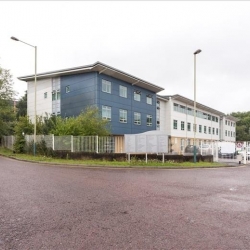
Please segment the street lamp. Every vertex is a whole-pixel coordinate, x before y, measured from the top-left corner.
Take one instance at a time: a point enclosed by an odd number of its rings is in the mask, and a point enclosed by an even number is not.
[[[193,141],[194,147],[193,145],[194,151],[194,163],[196,163],[196,128],[197,130],[196,121],[196,55],[202,52],[201,51],[200,49],[199,49],[194,52],[194,127],[193,125],[194,133],[194,143]]]
[[[36,92],[37,84],[37,46],[34,46],[18,39],[18,38],[12,36],[11,38],[12,40],[21,42],[34,48],[35,50],[35,70],[34,87],[34,143],[33,152],[35,156],[36,153],[36,98],[37,90]]]

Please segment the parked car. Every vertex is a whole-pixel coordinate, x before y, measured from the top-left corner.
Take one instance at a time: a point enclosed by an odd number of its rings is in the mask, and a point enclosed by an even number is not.
[[[210,145],[208,144],[202,144],[201,149],[202,156],[203,155],[211,155],[212,153],[212,149]]]
[[[194,146],[192,145],[187,145],[185,148],[184,153],[189,154],[193,154],[194,152]],[[196,146],[196,154],[200,154],[201,152],[200,147],[198,146]]]

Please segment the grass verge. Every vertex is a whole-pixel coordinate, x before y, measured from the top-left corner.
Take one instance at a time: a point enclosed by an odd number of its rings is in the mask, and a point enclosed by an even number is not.
[[[13,158],[15,159],[29,161],[42,163],[59,164],[68,166],[72,167],[81,166],[88,166],[97,167],[101,166],[105,167],[130,168],[151,168],[174,169],[178,169],[201,168],[208,168],[225,167],[225,164],[218,163],[204,162],[198,162],[194,164],[193,162],[184,162],[180,163],[172,161],[167,161],[163,163],[163,162],[156,160],[150,160],[146,163],[145,161],[141,160],[133,160],[133,159],[129,162],[125,161],[119,162],[121,161],[112,161],[90,160],[82,160],[62,159],[58,159],[50,157],[42,156],[38,155],[36,156],[24,154],[14,154],[11,150],[4,148],[0,147],[0,154],[4,156]]]

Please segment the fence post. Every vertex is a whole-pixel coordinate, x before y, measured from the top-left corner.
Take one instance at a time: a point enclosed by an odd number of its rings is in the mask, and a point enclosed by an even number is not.
[[[71,152],[74,152],[73,137],[72,134],[71,137]]]
[[[99,144],[98,146],[99,139],[97,135],[96,137],[96,153],[98,153],[98,152]]]
[[[54,144],[54,134],[50,135],[52,136],[52,146],[53,152],[55,147]]]

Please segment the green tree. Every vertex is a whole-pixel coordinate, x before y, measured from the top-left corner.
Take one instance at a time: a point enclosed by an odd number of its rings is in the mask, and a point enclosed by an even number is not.
[[[4,69],[0,67],[0,137],[3,135],[9,135],[13,134],[14,124],[15,119],[14,108],[14,99],[16,94],[14,90],[13,89],[13,84],[12,77],[9,70]]]
[[[229,115],[231,115],[235,117],[241,119],[237,122],[236,127],[236,141],[250,141],[250,111],[246,112],[234,112]]]
[[[27,90],[22,98],[21,96],[21,98],[18,102],[16,106],[17,109],[16,114],[17,119],[19,119],[20,116],[27,116]]]

